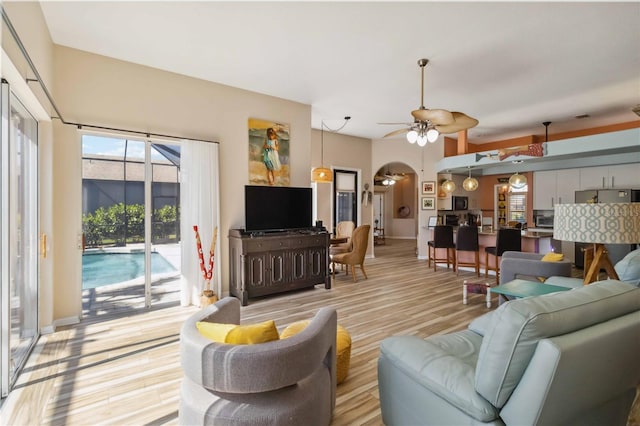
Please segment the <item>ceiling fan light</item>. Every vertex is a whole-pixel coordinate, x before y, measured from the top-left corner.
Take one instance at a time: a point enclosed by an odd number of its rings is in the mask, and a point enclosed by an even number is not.
[[[413,144],[414,143],[418,140],[418,133],[414,130],[412,130],[408,132],[406,136],[409,143]]]
[[[524,188],[527,184],[527,180],[526,176],[522,175],[517,172],[516,171],[509,179],[509,184],[512,188],[516,189],[520,189]]]
[[[390,186],[395,184],[396,183],[395,180],[387,177],[382,182],[383,185],[386,186]]]
[[[424,134],[420,134],[417,139],[417,143],[420,147],[424,147],[426,145],[427,141],[427,136],[424,135]]]
[[[444,181],[442,185],[442,189],[447,193],[451,193],[454,191],[456,187],[455,182],[454,182],[451,180],[448,179]]]
[[[474,191],[478,188],[479,184],[478,180],[476,178],[472,177],[467,177],[463,182],[462,186],[465,190],[470,192]]]
[[[432,143],[436,142],[439,136],[439,132],[435,129],[432,128],[427,131],[426,135],[428,142]]]

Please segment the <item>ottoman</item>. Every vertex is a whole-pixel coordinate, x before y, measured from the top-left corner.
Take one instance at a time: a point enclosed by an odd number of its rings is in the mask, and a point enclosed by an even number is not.
[[[351,346],[351,337],[348,331],[340,325],[337,325],[337,332],[336,357],[336,380],[337,384],[342,383],[346,378],[348,374],[350,364]],[[283,339],[290,337],[300,332],[309,324],[310,320],[305,320],[301,321],[295,322],[285,328],[280,334],[280,338]]]
[[[468,298],[468,294],[485,294],[486,307],[489,308],[491,307],[491,296],[488,290],[490,287],[490,283],[486,282],[472,282],[465,280],[463,282],[463,304],[467,305]]]

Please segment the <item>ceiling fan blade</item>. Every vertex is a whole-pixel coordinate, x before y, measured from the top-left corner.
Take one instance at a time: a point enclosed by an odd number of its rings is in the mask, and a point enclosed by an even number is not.
[[[474,127],[479,123],[478,120],[460,112],[452,112],[455,122],[449,125],[437,125],[436,130],[442,134],[453,133],[464,130]]]
[[[379,122],[375,124],[382,125],[400,125],[411,126],[415,123],[409,122]]]
[[[420,108],[422,109],[415,110],[411,112],[413,117],[420,121],[428,121],[435,125],[448,125],[453,124],[455,120],[451,112],[441,109],[424,109]]]
[[[383,136],[384,137],[388,137],[405,133],[409,131],[411,129],[409,128],[404,128],[406,129],[401,129],[393,131]]]

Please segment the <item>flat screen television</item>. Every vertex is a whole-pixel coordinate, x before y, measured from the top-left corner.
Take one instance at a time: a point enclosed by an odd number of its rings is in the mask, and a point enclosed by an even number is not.
[[[312,224],[312,188],[264,186],[256,186],[246,185],[245,190],[245,229],[250,232],[259,231],[275,231],[310,228]]]

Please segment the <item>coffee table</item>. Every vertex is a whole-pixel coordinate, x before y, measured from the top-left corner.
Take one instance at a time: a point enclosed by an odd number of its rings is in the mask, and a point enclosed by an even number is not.
[[[520,279],[516,279],[499,286],[488,289],[491,293],[499,294],[499,304],[511,299],[532,296],[537,296],[550,293],[571,290],[571,288],[541,283],[542,282],[529,281]]]

